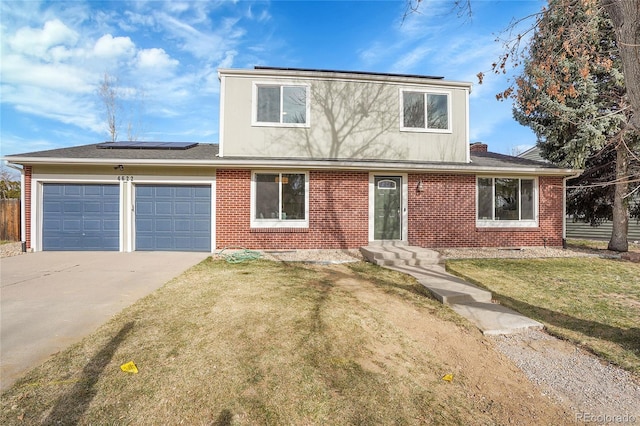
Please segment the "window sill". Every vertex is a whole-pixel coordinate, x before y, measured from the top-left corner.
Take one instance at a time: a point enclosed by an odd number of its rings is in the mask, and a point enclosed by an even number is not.
[[[483,227],[476,226],[476,232],[538,232],[541,230],[539,226],[515,227],[511,226],[499,227],[501,226],[481,226]]]
[[[307,123],[279,123],[273,122],[275,123],[267,122],[252,122],[252,127],[260,127],[283,128],[309,128],[311,124]]]
[[[303,228],[297,228],[275,227],[263,227],[261,228],[250,228],[250,233],[309,233],[309,227]]]
[[[400,130],[402,132],[424,133],[430,133],[447,134],[451,134],[453,130],[449,129],[433,129],[417,128],[413,128],[401,127]]]

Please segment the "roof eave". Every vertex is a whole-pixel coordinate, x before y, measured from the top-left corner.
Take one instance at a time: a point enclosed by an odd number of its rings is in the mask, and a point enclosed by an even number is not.
[[[257,169],[279,169],[352,170],[411,172],[432,173],[528,175],[547,176],[572,176],[580,174],[582,170],[535,167],[511,167],[477,166],[470,163],[461,164],[407,163],[380,161],[314,160],[292,159],[247,159],[217,158],[209,160],[170,160],[148,159],[107,159],[71,158],[15,157],[4,157],[9,163],[28,165],[36,164],[45,165],[129,165],[174,167],[185,166],[197,166],[219,168],[229,168],[233,167]]]
[[[319,71],[288,69],[277,70],[267,69],[247,69],[219,68],[218,73],[219,80],[223,76],[255,77],[257,76],[281,78],[302,78],[312,80],[320,80],[329,78],[337,80],[354,81],[368,81],[375,82],[415,84],[425,84],[436,85],[446,87],[456,87],[471,90],[473,84],[470,82],[457,81],[442,79],[433,79],[421,77],[415,77],[404,75],[390,75],[349,72],[341,73],[326,71]]]

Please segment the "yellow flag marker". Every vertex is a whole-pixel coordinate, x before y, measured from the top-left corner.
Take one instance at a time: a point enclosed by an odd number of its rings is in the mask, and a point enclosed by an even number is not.
[[[442,377],[442,380],[449,382],[452,382],[453,378],[453,374],[446,374],[446,375]]]
[[[133,361],[128,362],[120,366],[121,370],[124,372],[135,373],[133,374],[138,373],[138,371],[137,367]]]

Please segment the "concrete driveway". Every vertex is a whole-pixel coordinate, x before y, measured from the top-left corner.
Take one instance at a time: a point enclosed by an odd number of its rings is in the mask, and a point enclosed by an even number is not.
[[[207,257],[209,253],[141,252],[128,253],[110,252],[38,252],[0,259],[0,389],[5,390],[29,369],[40,364],[53,354],[80,340],[95,330],[113,316],[142,297],[161,287],[166,282]]]

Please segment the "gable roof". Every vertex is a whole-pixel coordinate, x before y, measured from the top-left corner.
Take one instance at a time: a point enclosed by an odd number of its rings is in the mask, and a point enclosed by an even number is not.
[[[26,153],[7,156],[3,159],[16,164],[71,164],[84,165],[115,164],[169,166],[202,166],[222,168],[246,168],[277,169],[294,168],[379,171],[436,173],[461,173],[468,174],[479,173],[571,176],[577,174],[578,170],[560,168],[549,163],[536,161],[490,152],[470,152],[471,163],[396,161],[381,160],[335,159],[269,158],[241,157],[219,157],[218,144],[198,144],[190,149],[101,149],[99,144],[93,144]]]
[[[141,163],[155,162],[162,163],[170,162],[179,163],[197,163],[205,160],[209,162],[218,155],[218,144],[205,144],[199,143],[189,149],[151,149],[147,148],[135,149],[106,149],[100,148],[104,143],[77,146],[5,156],[6,160],[20,164],[25,163],[62,162],[59,160],[69,163],[91,163],[112,162],[116,160],[129,160],[133,162],[139,161]]]
[[[288,71],[308,73],[341,74],[357,74],[373,76],[398,77],[404,77],[437,80],[443,80],[444,76],[435,76],[412,74],[385,73],[377,72],[352,71],[344,70],[314,69],[303,68],[279,67],[259,66],[255,66],[254,69],[257,70],[284,71]]]

